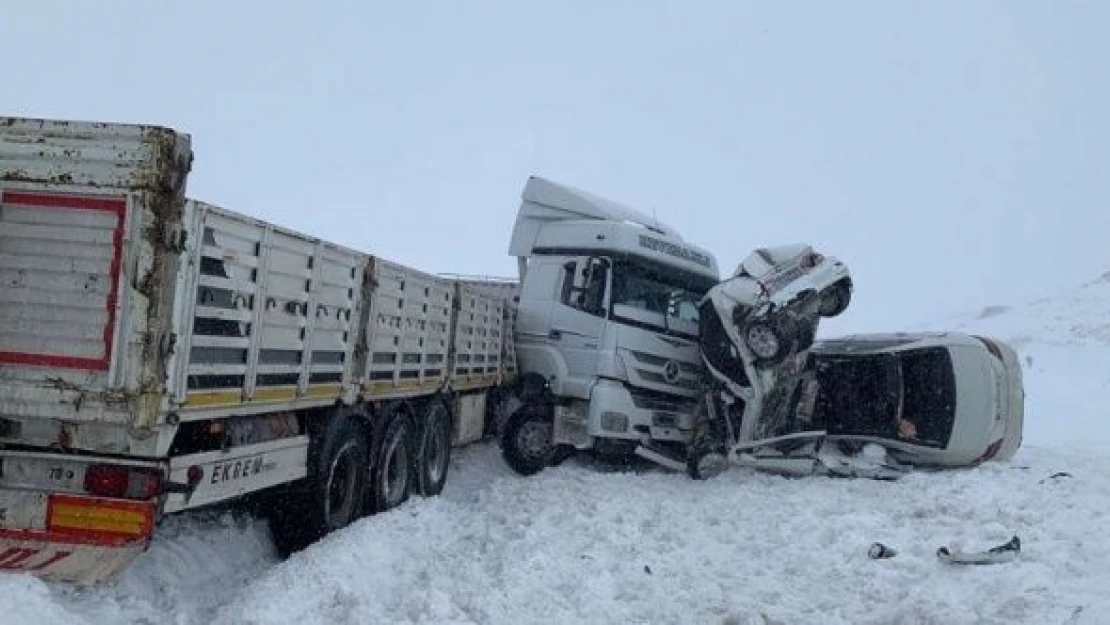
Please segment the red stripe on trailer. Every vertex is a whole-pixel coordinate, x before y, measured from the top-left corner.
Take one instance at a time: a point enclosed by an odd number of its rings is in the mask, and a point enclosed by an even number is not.
[[[121,217],[125,214],[126,204],[125,199],[117,197],[93,196],[6,191],[3,194],[3,203],[42,208],[57,208],[95,210],[115,213]]]
[[[151,537],[125,537],[109,533],[93,533],[59,532],[29,529],[0,529],[0,539],[23,541],[38,543],[48,543],[54,545],[60,545],[110,547],[126,547],[144,543],[149,541]]]
[[[120,271],[122,266],[123,242],[127,204],[125,198],[47,193],[4,191],[0,197],[0,204],[4,204],[43,208],[54,208],[76,210],[92,210],[113,213],[117,218],[112,239],[113,255],[110,267],[110,287],[106,298],[107,322],[103,333],[104,353],[103,358],[84,358],[58,355],[21,352],[0,351],[0,363],[100,371],[108,371],[112,357],[119,293]]]

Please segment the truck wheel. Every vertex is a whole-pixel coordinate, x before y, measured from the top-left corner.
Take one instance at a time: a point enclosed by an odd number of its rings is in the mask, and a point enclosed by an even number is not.
[[[819,314],[824,317],[834,317],[839,315],[845,311],[849,304],[851,299],[851,289],[847,282],[841,281],[825,289],[821,294],[821,301],[819,309]]]
[[[416,478],[417,492],[422,496],[428,497],[440,494],[445,486],[449,469],[451,450],[452,426],[451,415],[445,402],[437,397],[428,404],[421,427],[414,457],[413,472]]]
[[[748,348],[759,362],[774,363],[780,360],[787,350],[787,341],[778,327],[769,321],[757,320],[748,323],[744,330],[743,338]]]
[[[364,511],[362,504],[365,498],[369,463],[369,451],[365,433],[353,418],[336,418],[317,435],[313,437],[309,454],[309,475],[304,488],[285,494],[273,502],[270,517],[271,534],[275,545],[283,557],[306,547],[331,532],[344,527],[361,517]]]
[[[374,512],[385,512],[407,501],[411,490],[411,470],[413,454],[412,425],[407,413],[401,410],[392,411],[377,443],[377,453],[371,471],[370,493]]]
[[[512,414],[506,423],[500,439],[502,454],[506,462],[513,470],[522,475],[528,476],[539,472],[551,463],[554,454],[553,435],[554,424],[550,411],[534,406],[524,406]]]

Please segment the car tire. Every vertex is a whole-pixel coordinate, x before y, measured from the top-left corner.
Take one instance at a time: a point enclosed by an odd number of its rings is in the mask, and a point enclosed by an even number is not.
[[[415,477],[415,486],[418,494],[425,497],[440,495],[446,483],[451,457],[452,422],[450,412],[446,403],[440,398],[435,398],[429,402],[424,411],[424,416],[421,422],[413,460],[412,473]]]
[[[819,306],[819,314],[824,317],[828,318],[835,317],[841,314],[846,310],[850,303],[852,294],[850,284],[845,281],[841,281],[825,289],[821,294],[821,302]]]
[[[373,512],[383,512],[394,508],[407,501],[412,489],[413,475],[411,470],[414,453],[412,422],[405,410],[396,409],[387,415],[385,424],[377,441],[375,459],[371,471],[370,497]]]
[[[778,324],[764,320],[749,321],[743,330],[743,338],[748,349],[754,357],[757,363],[764,364],[772,364],[780,362],[788,351],[789,346],[787,338]]]
[[[303,488],[283,493],[271,501],[269,518],[272,540],[280,556],[285,557],[308,546],[331,532],[349,525],[365,513],[364,503],[368,486],[369,462],[369,447],[365,429],[352,417],[337,417],[311,439],[309,454],[309,474]]]
[[[555,447],[553,443],[554,420],[550,410],[542,406],[526,405],[517,410],[508,418],[499,440],[503,457],[507,464],[517,473],[526,476],[534,475],[550,465],[555,456]]]

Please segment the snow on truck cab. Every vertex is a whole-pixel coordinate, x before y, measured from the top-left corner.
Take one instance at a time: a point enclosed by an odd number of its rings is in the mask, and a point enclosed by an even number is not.
[[[81,583],[106,581],[146,550],[163,515],[249,497],[267,518],[278,552],[291,553],[369,513],[392,509],[413,494],[432,497],[445,486],[452,446],[476,441],[486,434],[489,409],[513,378],[511,296],[513,286],[435,276],[235,212],[185,198],[192,157],[189,135],[156,126],[0,117],[0,570]]]
[[[702,370],[698,342],[698,303],[720,278],[714,255],[683,240],[676,231],[648,215],[591,194],[538,177],[530,177],[524,189],[509,248],[510,254],[518,258],[521,289],[515,332],[519,369],[517,403],[497,428],[506,463],[522,474],[532,474],[574,449],[619,454],[637,454],[662,464],[683,466],[680,460],[691,430]]]

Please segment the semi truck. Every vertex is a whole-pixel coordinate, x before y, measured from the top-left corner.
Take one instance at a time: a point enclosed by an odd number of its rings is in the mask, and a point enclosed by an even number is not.
[[[474,442],[490,432],[489,417],[515,386],[516,366],[512,337],[517,283],[435,275],[188,197],[187,183],[193,160],[190,135],[162,126],[0,117],[0,569],[86,585],[110,579],[148,548],[164,516],[205,506],[249,499],[268,518],[277,550],[289,554],[365,515],[392,509],[412,495],[435,496],[445,487],[452,447]]]
[[[579,450],[611,456],[639,456],[664,466],[684,471],[705,372],[699,347],[699,302],[720,280],[717,261],[710,252],[686,241],[675,229],[646,213],[573,187],[534,176],[526,182],[508,250],[517,260],[520,291],[515,330],[516,349],[520,373],[515,393],[497,416],[495,427],[506,463],[520,474],[531,475]]]

